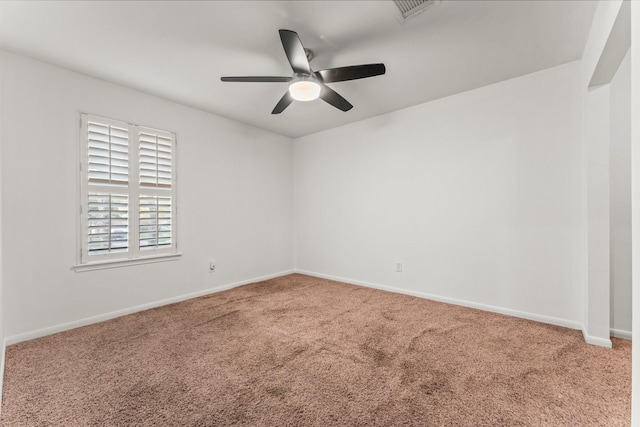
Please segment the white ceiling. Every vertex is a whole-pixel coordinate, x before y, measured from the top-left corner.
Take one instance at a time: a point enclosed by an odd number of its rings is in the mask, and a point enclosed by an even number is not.
[[[151,2],[66,2],[0,1],[0,47],[54,64],[291,137],[313,133],[558,65],[581,58],[597,1],[461,1],[439,0],[419,15],[404,22],[392,1],[269,1]],[[287,88],[287,83],[232,83],[219,81],[221,76],[254,75],[292,75],[280,41],[277,29],[290,29],[298,33],[304,46],[314,51],[313,69],[380,62],[386,64],[387,74],[373,78],[328,84],[355,106],[345,113],[319,100],[306,103],[296,102],[279,115],[269,114]]]

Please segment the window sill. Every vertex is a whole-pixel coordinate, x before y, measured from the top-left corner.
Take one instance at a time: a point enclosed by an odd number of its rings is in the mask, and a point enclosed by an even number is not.
[[[181,252],[176,254],[158,255],[138,258],[134,259],[102,261],[75,265],[71,268],[76,272],[81,272],[113,268],[129,266],[162,262],[178,260],[182,256]]]

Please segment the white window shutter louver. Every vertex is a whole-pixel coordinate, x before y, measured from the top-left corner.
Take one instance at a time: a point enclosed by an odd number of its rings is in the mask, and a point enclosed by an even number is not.
[[[160,135],[156,133],[144,132],[140,132],[140,166],[139,177],[141,186],[164,187],[171,187],[172,179],[172,142],[170,137]]]
[[[100,254],[126,251],[128,249],[129,215],[128,195],[90,193],[88,205],[88,251],[90,255]]]
[[[92,122],[88,122],[88,176],[89,182],[98,183],[116,183],[126,184],[128,181],[128,129]]]

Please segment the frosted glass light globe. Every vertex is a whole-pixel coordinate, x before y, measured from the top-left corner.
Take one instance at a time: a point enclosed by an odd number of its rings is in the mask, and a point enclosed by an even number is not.
[[[321,88],[319,84],[313,81],[307,80],[302,80],[292,83],[289,87],[289,92],[293,99],[299,101],[310,101],[314,100],[318,98],[320,94]]]

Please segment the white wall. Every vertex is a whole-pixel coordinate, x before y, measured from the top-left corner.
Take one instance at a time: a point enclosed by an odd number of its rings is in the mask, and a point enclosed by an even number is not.
[[[0,412],[1,410],[2,396],[4,369],[5,356],[4,323],[4,314],[3,283],[3,264],[2,241],[2,232],[3,228],[2,217],[2,199],[3,201],[2,194],[3,194],[2,187],[2,173],[0,173]],[[2,110],[0,107],[0,166],[2,163],[2,139],[3,117]],[[2,84],[0,86],[0,101],[3,97]],[[2,79],[2,68],[0,65],[0,82]]]
[[[614,76],[626,49],[620,47],[627,45],[623,19],[619,20],[620,13],[628,10],[628,3],[621,0],[599,1],[583,54],[582,63],[582,82],[583,114],[582,132],[584,143],[583,157],[584,161],[585,181],[582,191],[586,222],[583,233],[587,240],[587,262],[586,277],[584,335],[587,342],[605,346],[611,346],[610,336],[611,330],[611,262],[610,249],[611,243],[610,172],[610,88],[608,84]],[[603,85],[595,87],[597,83]]]
[[[583,65],[583,86],[586,88],[590,83],[594,74],[601,62],[611,32],[624,0],[604,0],[599,2],[596,11],[589,33],[582,59]]]
[[[587,277],[585,295],[585,315],[583,333],[586,341],[593,344],[611,347],[610,334],[610,206],[609,130],[609,104],[610,94],[609,85],[603,85],[583,91],[583,127],[582,132],[584,160],[584,169],[586,173],[586,180],[583,187],[586,195],[586,209],[583,211],[587,220],[586,232],[587,242]]]
[[[631,263],[631,72],[630,53],[627,54],[610,85],[610,223],[611,249],[610,253],[611,315],[611,327],[615,334],[630,337],[632,320]]]
[[[2,227],[4,296],[10,303],[5,306],[5,337],[31,338],[34,331],[209,289],[292,270],[292,143],[290,139],[102,81],[2,51],[1,114],[3,118],[2,139]],[[179,247],[184,256],[176,261],[78,273],[72,271],[76,250],[78,115],[81,111],[177,132]],[[217,272],[209,273],[210,259],[217,261]]]
[[[633,301],[632,330],[633,335],[632,352],[632,427],[640,427],[640,120],[637,120],[640,116],[640,2],[635,1],[630,4],[631,10],[631,115],[634,119],[631,123],[632,185],[632,286]]]
[[[582,325],[584,264],[582,232],[580,137],[580,63],[576,62],[295,140],[295,203],[297,270],[376,284],[406,291],[496,307],[574,327]],[[404,262],[404,272],[394,273],[396,260]]]

